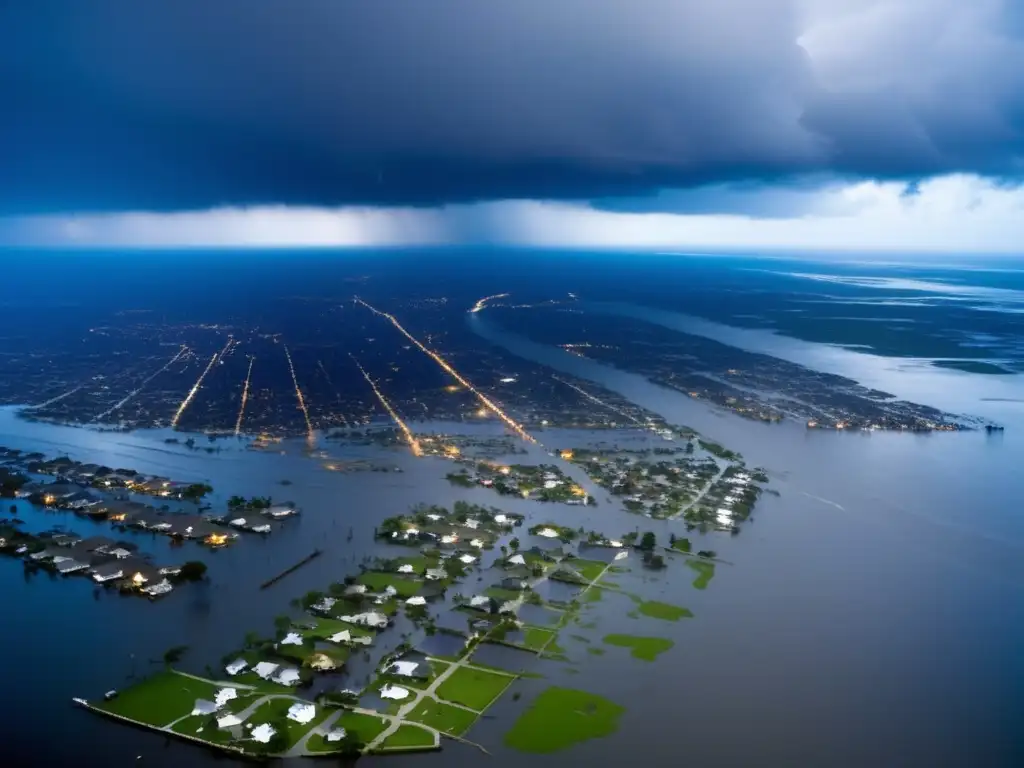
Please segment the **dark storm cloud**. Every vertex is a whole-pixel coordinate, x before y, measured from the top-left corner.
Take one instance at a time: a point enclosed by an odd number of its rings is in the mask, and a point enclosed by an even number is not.
[[[1002,175],[1018,173],[1024,123],[1024,66],[1015,37],[1023,25],[997,2],[802,0],[415,0],[355,0],[115,2],[60,3],[36,0],[0,4],[0,210],[177,209],[226,204],[425,204],[499,198],[619,198],[671,187],[766,182],[807,174],[918,176],[957,170]],[[905,7],[902,15],[863,20],[866,8]]]

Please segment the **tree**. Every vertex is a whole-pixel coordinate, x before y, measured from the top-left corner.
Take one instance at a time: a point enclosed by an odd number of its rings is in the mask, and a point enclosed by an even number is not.
[[[664,559],[661,555],[646,551],[643,556],[643,562],[646,567],[653,569],[661,569],[665,567]]]
[[[292,625],[292,620],[286,615],[280,615],[275,617],[274,622],[275,628],[282,632],[287,631]]]
[[[243,640],[245,648],[250,649],[258,647],[262,642],[260,635],[254,631],[250,631],[245,635]]]
[[[181,566],[180,579],[187,581],[198,581],[203,579],[208,569],[207,565],[200,561],[189,561]]]
[[[520,545],[520,541],[516,536],[509,541],[509,547],[513,553],[518,552]]]
[[[301,601],[304,608],[308,609],[322,600],[325,596],[322,592],[316,591],[311,591],[305,594]]]
[[[648,531],[643,534],[640,541],[639,548],[644,551],[653,551],[657,545],[656,536],[653,532]]]
[[[213,492],[213,488],[209,484],[203,483],[194,483],[187,486],[180,492],[180,496],[184,499],[197,503],[206,495]]]
[[[247,502],[245,498],[241,496],[237,495],[232,495],[228,500],[227,504],[230,509],[239,509],[247,506]]]
[[[179,646],[175,646],[169,649],[164,653],[163,658],[164,664],[168,667],[178,662],[188,650],[190,646],[184,645]]]

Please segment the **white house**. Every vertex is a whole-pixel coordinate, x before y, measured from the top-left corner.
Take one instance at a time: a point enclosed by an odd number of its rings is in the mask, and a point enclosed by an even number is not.
[[[225,666],[225,670],[228,675],[233,676],[238,674],[245,670],[248,666],[248,662],[243,659],[237,659]]]

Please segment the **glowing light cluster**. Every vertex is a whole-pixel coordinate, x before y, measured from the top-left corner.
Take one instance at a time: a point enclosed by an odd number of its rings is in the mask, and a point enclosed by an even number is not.
[[[439,354],[425,346],[402,326],[393,315],[378,310],[361,299],[357,298],[356,301],[376,314],[387,319],[411,342],[431,358],[446,372],[450,375],[464,387],[475,395],[483,406],[499,417],[506,425],[527,442],[536,443],[536,439],[527,433],[523,427],[504,412],[489,398],[478,390],[443,358]]]
[[[474,306],[468,311],[471,313],[477,313],[484,309],[489,301],[509,297],[508,292],[484,297],[478,300]]]
[[[240,434],[247,402],[249,397],[251,376],[255,356],[250,356],[247,374],[244,383],[238,416],[236,422],[234,433],[236,436]]]
[[[422,456],[423,452],[419,442],[409,428],[397,413],[369,375],[354,356],[350,354],[350,356],[382,405],[399,428],[414,455],[418,457]]]

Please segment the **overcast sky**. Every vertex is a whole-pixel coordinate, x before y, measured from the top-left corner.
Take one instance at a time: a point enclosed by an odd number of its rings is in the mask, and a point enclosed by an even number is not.
[[[1023,240],[1024,190],[1024,3],[1007,0],[559,0],[493,3],[476,0],[307,0],[146,3],[106,0],[72,4],[35,0],[0,3],[0,243],[107,245],[352,245],[485,242],[585,246],[713,246],[1014,251]]]

